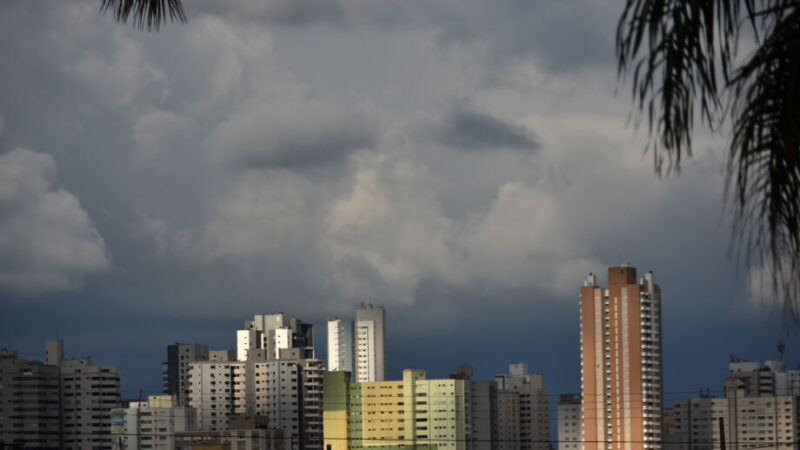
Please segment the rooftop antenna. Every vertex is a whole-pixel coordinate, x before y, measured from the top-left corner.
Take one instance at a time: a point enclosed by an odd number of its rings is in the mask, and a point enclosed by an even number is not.
[[[779,355],[779,360],[783,363],[785,363],[784,358],[785,360],[785,350],[786,346],[784,340],[783,342],[783,338],[778,341],[777,347]]]

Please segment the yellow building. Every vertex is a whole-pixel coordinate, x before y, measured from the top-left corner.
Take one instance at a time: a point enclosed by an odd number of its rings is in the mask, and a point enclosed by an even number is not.
[[[393,381],[353,383],[349,372],[325,372],[323,380],[323,421],[325,450],[389,450],[414,448],[446,450],[465,450],[464,380],[444,379],[427,380],[423,370],[406,369],[402,381]]]

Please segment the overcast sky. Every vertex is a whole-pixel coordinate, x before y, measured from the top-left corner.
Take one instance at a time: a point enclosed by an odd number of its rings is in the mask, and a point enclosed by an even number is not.
[[[578,293],[588,272],[605,274],[608,266],[628,261],[643,273],[651,269],[662,288],[666,399],[694,394],[700,388],[721,389],[730,354],[761,360],[776,357],[776,340],[786,338],[790,365],[800,364],[799,333],[786,330],[767,293],[730,259],[730,221],[723,208],[724,140],[698,135],[694,158],[685,162],[679,176],[656,177],[651,154],[645,153],[646,133],[631,125],[629,85],[618,83],[613,58],[613,32],[623,1],[585,0],[405,0],[185,0],[189,23],[168,25],[157,33],[142,33],[98,13],[99,0],[2,1],[0,13],[0,346],[20,350],[24,357],[43,359],[45,338],[63,337],[68,356],[92,355],[96,362],[121,366],[124,398],[159,391],[167,345],[176,341],[207,343],[214,348],[234,348],[236,329],[255,314],[288,312],[317,325],[318,355],[324,357],[325,318],[351,316],[362,300],[387,308],[390,376],[408,367],[427,369],[431,376],[447,376],[458,364],[472,363],[479,378],[489,378],[521,359],[543,374],[552,394],[579,390]]]

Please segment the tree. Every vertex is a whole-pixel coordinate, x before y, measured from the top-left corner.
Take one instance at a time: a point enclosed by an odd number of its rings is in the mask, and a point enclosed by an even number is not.
[[[648,150],[653,153],[657,173],[679,171],[682,158],[691,154],[696,115],[700,124],[717,133],[730,133],[725,170],[726,182],[725,204],[733,210],[732,251],[745,268],[762,267],[768,271],[774,291],[784,306],[785,317],[800,322],[800,0],[627,0],[617,28],[616,51],[619,79],[631,75],[634,104],[639,116],[646,116],[650,135]]]
[[[157,31],[163,23],[176,21],[186,22],[186,17],[183,8],[181,0],[102,0],[100,11],[104,13],[111,11],[114,15],[116,21],[125,23],[130,18],[135,27],[139,29],[144,29]]]

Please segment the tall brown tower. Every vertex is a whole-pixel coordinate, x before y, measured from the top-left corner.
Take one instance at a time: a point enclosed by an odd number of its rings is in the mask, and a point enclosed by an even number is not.
[[[625,264],[619,267],[609,267],[608,272],[609,287],[605,289],[597,285],[597,277],[591,273],[581,289],[581,356],[582,410],[585,450],[648,450],[661,448],[662,383],[661,306],[660,287],[654,283],[652,271],[637,282],[636,269]]]

